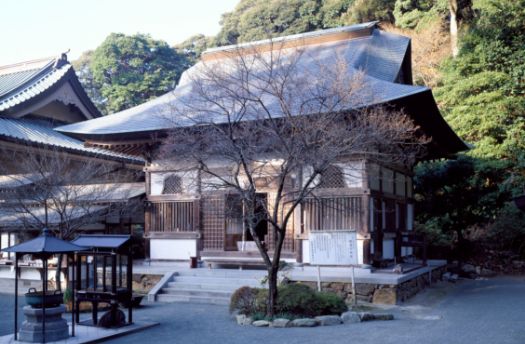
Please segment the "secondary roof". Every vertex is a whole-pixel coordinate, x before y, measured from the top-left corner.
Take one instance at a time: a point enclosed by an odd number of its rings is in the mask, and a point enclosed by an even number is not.
[[[58,57],[40,59],[4,66],[0,66],[0,116],[20,117],[25,115],[48,96],[59,90],[59,88],[67,84],[68,89],[63,91],[56,97],[65,104],[75,104],[86,120],[102,116],[99,111],[89,98],[80,83],[71,65],[67,60],[67,56],[63,54]]]

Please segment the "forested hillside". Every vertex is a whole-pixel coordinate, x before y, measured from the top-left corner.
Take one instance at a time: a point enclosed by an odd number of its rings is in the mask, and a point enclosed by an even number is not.
[[[510,260],[515,255],[525,256],[525,217],[512,205],[512,197],[525,191],[525,0],[241,0],[233,12],[223,14],[220,31],[215,37],[195,36],[174,47],[145,35],[128,36],[113,34],[94,51],[86,53],[76,64],[83,81],[95,101],[108,113],[141,103],[172,88],[183,70],[196,61],[202,51],[209,47],[232,44],[374,20],[379,20],[383,29],[412,37],[414,81],[432,88],[444,116],[453,128],[473,148],[453,160],[426,162],[417,167],[416,181],[418,208],[418,229],[427,233],[438,252],[452,252],[460,258],[475,257],[478,253],[484,256],[492,250],[509,252],[503,257]]]

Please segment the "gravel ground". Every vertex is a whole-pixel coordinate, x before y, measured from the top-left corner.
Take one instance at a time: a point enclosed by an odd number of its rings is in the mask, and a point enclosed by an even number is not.
[[[396,343],[411,344],[432,343],[521,344],[525,343],[525,277],[499,277],[494,279],[474,281],[462,281],[456,284],[445,282],[428,289],[400,307],[392,307],[387,310],[395,314],[396,321],[378,321],[347,325],[298,329],[294,328],[281,329],[245,327],[237,326],[227,314],[227,307],[195,304],[147,304],[135,313],[135,320],[150,320],[160,322],[159,326],[111,341],[113,343],[190,343],[194,344],[205,343],[244,343],[270,343],[303,344],[328,342],[333,343]],[[0,335],[6,334],[12,331],[13,313],[13,296],[0,294]]]

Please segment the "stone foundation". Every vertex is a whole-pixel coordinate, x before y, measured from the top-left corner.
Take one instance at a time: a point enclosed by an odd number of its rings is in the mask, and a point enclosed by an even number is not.
[[[24,342],[40,343],[43,342],[43,324],[42,320],[43,312],[42,308],[33,308],[30,306],[24,306],[23,312],[26,319],[21,326],[19,333],[19,341]],[[69,337],[69,328],[66,320],[62,318],[65,308],[62,304],[61,306],[50,308],[46,308],[45,313],[45,317],[46,321],[45,326],[45,336],[46,342],[58,341]]]
[[[356,289],[357,301],[366,302],[381,304],[398,304],[407,300],[431,284],[441,280],[446,268],[443,266],[432,270],[431,272],[424,273],[409,280],[396,285],[388,284],[380,284],[356,283]],[[350,282],[322,282],[321,287],[322,291],[332,292],[340,296],[348,303],[353,302],[352,285]],[[309,286],[314,289],[317,289],[317,282],[309,281],[299,282]]]

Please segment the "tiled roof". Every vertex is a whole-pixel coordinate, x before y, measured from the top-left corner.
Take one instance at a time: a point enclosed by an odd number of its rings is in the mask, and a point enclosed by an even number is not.
[[[349,73],[363,73],[369,95],[365,96],[363,91],[362,102],[354,106],[371,105],[397,99],[420,92],[429,91],[424,87],[394,83],[402,67],[403,60],[407,52],[410,42],[409,38],[384,32],[377,29],[371,29],[371,34],[357,38],[306,45],[301,48],[303,52],[298,70],[312,72],[321,65],[328,65],[334,62],[337,58],[344,57]],[[155,131],[173,127],[173,109],[183,107],[187,98],[191,96],[192,83],[191,76],[199,73],[199,69],[203,67],[203,62],[199,62],[184,73],[176,89],[164,95],[139,105],[112,115],[59,127],[55,129],[66,133],[84,135],[105,135]],[[177,126],[187,126],[195,124],[196,118],[189,118],[182,122],[179,117]],[[215,60],[207,64],[217,63],[219,68],[224,68],[224,61]],[[357,30],[372,25],[368,23],[355,26]],[[231,49],[231,47],[212,49],[212,52]],[[320,35],[325,32],[332,33],[333,29],[310,34]],[[207,118],[216,122],[221,122],[224,118]],[[352,31],[353,26],[336,30],[343,30]],[[261,42],[252,42],[255,46]],[[279,108],[277,103],[274,108]]]
[[[56,64],[57,59],[46,59],[44,60],[39,60],[28,63],[9,66],[4,67],[0,67],[0,112],[6,110],[32,98],[40,94],[55,84],[72,68],[70,64],[66,63],[61,65]]]
[[[54,65],[55,59],[53,58],[47,58],[4,66],[0,66],[0,97],[4,97],[8,93],[16,89],[48,67]]]
[[[44,120],[28,119],[16,119],[0,117],[0,137],[15,139],[31,144],[41,144],[60,148],[79,153],[95,155],[108,159],[115,159],[138,163],[142,163],[139,158],[123,154],[113,152],[97,148],[86,147],[82,141],[65,135],[54,130],[52,125],[48,122]]]
[[[63,54],[59,57],[36,60],[5,66],[0,66],[0,115],[6,115],[25,107],[30,102],[36,102],[43,98],[47,94],[60,86],[66,82],[70,83],[79,99],[88,111],[84,115],[88,118],[95,118],[101,115],[99,111],[89,98],[80,84],[71,65],[67,60],[67,56]]]

